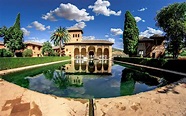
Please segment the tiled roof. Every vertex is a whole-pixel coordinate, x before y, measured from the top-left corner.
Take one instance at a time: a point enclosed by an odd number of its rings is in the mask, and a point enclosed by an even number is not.
[[[67,45],[70,44],[107,44],[112,45],[113,43],[107,40],[83,40],[79,42],[70,42],[66,43]]]
[[[0,43],[1,45],[4,44],[1,40]]]
[[[34,45],[43,46],[43,44],[38,42],[28,41],[23,43],[26,44],[30,44]]]
[[[59,49],[61,47],[57,46],[52,46],[52,49]],[[64,46],[61,48],[64,49]]]

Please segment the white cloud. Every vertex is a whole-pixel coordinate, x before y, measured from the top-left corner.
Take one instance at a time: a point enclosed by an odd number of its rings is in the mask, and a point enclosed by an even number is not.
[[[82,29],[87,25],[83,22],[79,22],[77,23],[71,27],[69,28],[77,28]]]
[[[138,10],[139,11],[144,11],[148,9],[145,7]]]
[[[41,43],[43,43],[49,40],[45,39],[41,39],[37,37],[30,37],[26,40],[29,41],[31,41]]]
[[[116,28],[115,30],[115,28],[111,28],[110,30],[113,35],[122,35],[123,33],[123,32],[120,28]]]
[[[115,39],[113,38],[108,38],[108,39],[110,42],[115,43]]]
[[[137,17],[133,17],[135,18],[136,22],[138,22],[142,20],[141,17],[135,16]]]
[[[42,24],[37,21],[33,21],[35,22],[32,22],[32,25],[37,29],[35,30],[45,31],[46,29],[50,29],[50,26],[44,27],[46,26]]]
[[[113,15],[120,16],[121,15],[121,11],[119,11],[117,12],[112,10],[108,8],[110,6],[110,2],[105,0],[97,0],[94,4],[94,6],[91,5],[87,7],[90,9],[93,9],[93,13],[94,12],[99,15],[100,14],[107,16]]]
[[[74,20],[78,22],[85,21],[87,21],[94,20],[94,16],[90,16],[89,13],[86,12],[86,9],[81,9],[81,10],[76,7],[75,5],[71,4],[70,3],[66,4],[61,3],[59,7],[52,11],[51,11],[45,15],[42,16],[43,19],[52,21],[56,21],[58,20],[54,17],[56,16],[64,18],[70,20]]]
[[[145,32],[140,32],[140,36],[147,37],[153,36],[155,34],[162,35],[163,33],[163,31],[154,29],[150,27],[147,27],[147,30],[143,31]]]
[[[30,35],[30,31],[26,30],[28,29],[22,28],[21,29],[23,32],[25,36],[29,36]]]
[[[95,38],[95,36],[83,36],[83,39],[90,40],[94,40]]]
[[[106,34],[105,37],[108,38],[110,36]]]
[[[46,29],[50,29],[50,26],[47,26]]]
[[[144,22],[146,21],[141,19],[143,18],[137,16],[135,17],[134,17],[136,21],[137,22],[141,21]]]
[[[27,28],[32,28],[32,26],[30,25],[28,25]]]

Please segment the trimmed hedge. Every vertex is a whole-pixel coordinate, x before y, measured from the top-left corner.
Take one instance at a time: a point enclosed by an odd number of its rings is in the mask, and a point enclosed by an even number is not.
[[[186,67],[186,60],[182,60],[176,59],[178,60],[172,59],[160,59],[144,58],[136,58],[132,57],[134,58],[126,57],[114,57],[114,60],[122,61],[127,62],[138,64],[149,66],[160,68],[171,70],[181,72],[186,73],[186,69],[183,67]]]
[[[24,57],[26,58],[18,57],[13,57],[7,58],[9,57],[4,58],[0,58],[0,70],[4,70],[9,69],[21,67],[33,65],[46,63],[50,62],[59,61],[63,60],[70,59],[70,57],[66,56],[62,57]]]

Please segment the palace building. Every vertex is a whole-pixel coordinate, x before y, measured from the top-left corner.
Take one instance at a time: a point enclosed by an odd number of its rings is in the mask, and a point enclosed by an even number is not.
[[[109,41],[105,40],[84,40],[82,39],[83,31],[81,29],[77,28],[69,28],[68,31],[70,35],[70,41],[66,42],[65,45],[65,55],[70,56],[75,59],[111,59],[112,57],[112,47],[113,43]]]

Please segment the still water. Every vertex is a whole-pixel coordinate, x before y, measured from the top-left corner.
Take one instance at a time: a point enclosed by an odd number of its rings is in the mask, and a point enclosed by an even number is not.
[[[63,64],[59,64],[56,66],[51,66],[25,71],[21,73],[17,73],[9,75],[2,77],[6,80],[10,81],[19,85],[30,89],[36,91],[47,94],[51,94],[62,97],[83,98],[105,98],[121,96],[130,95],[155,89],[159,84],[159,79],[155,78],[147,73],[146,72],[142,72],[125,67],[118,64],[114,64],[112,61],[106,60],[94,60],[88,61],[76,60],[72,60],[71,62]]]
[[[151,90],[157,87],[158,83],[159,84],[157,79],[153,78],[146,74],[115,64],[114,65],[112,61],[107,60],[93,61],[87,61],[75,60],[77,61],[72,60],[71,63],[66,64],[58,69],[51,69],[43,71],[43,73],[30,77],[24,77],[29,80],[29,84],[28,88],[32,90],[47,94],[52,94],[58,96],[64,97],[83,98],[104,98],[121,96],[134,94]],[[145,77],[144,79],[142,78]]]

